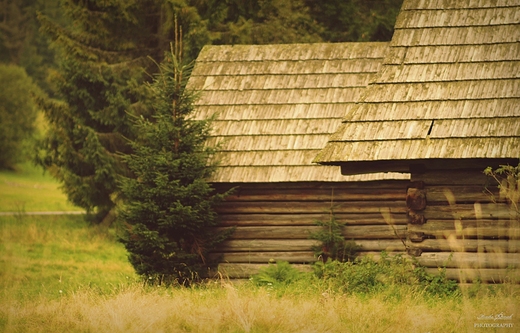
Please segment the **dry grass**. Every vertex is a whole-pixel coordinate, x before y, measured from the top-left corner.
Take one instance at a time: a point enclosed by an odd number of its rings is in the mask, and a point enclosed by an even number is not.
[[[398,287],[362,296],[358,294],[346,295],[312,279],[299,281],[286,286],[258,287],[252,283],[236,284],[223,280],[191,288],[169,288],[144,286],[136,280],[123,247],[111,233],[88,226],[79,216],[35,217],[0,217],[0,332],[213,332],[458,332],[494,332],[495,330],[476,328],[474,323],[513,323],[513,328],[496,330],[500,332],[515,332],[520,326],[520,285],[507,284],[490,289],[471,285],[457,296],[441,298],[426,295],[416,288]],[[510,320],[482,321],[478,317],[500,315],[514,315]]]
[[[396,302],[377,296],[370,297],[318,294],[277,296],[265,288],[252,288],[249,284],[237,286],[224,282],[216,285],[190,289],[171,289],[144,287],[137,285],[125,288],[110,296],[99,294],[91,290],[83,290],[57,300],[40,299],[27,302],[11,302],[2,306],[0,312],[4,332],[245,332],[465,332],[473,332],[482,330],[473,326],[481,315],[513,314],[513,319],[501,322],[511,323],[518,329],[519,293],[506,295],[488,295],[477,298],[458,298],[438,300],[426,300],[418,295],[410,294]]]

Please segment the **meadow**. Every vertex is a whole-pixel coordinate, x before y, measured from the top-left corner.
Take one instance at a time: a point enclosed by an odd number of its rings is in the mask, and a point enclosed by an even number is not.
[[[81,211],[81,209],[68,202],[64,193],[60,190],[59,185],[51,176],[48,172],[44,173],[42,169],[28,162],[16,166],[16,170],[5,170],[0,172],[0,212],[32,212],[65,211]]]
[[[143,283],[127,260],[124,247],[117,240],[117,229],[90,225],[80,215],[34,216],[20,211],[12,216],[0,216],[0,332],[273,332],[516,332],[520,326],[520,289],[518,285],[507,284],[494,286],[480,285],[463,286],[454,293],[438,294],[428,292],[427,287],[404,283],[388,284],[371,291],[357,292],[335,283],[334,279],[324,280],[310,274],[295,279],[269,280],[273,274],[238,283],[221,276],[190,287],[168,287]],[[360,264],[356,280],[371,279],[367,271]],[[41,209],[56,209],[54,204],[43,204]],[[392,274],[398,274],[399,266],[390,268]],[[0,201],[4,200],[6,193],[0,191]],[[441,292],[446,285],[439,284],[437,288]],[[294,273],[287,266],[279,266],[288,269],[289,276]]]
[[[249,281],[234,283],[224,277],[187,288],[145,285],[134,273],[122,245],[117,243],[116,230],[90,226],[79,216],[0,216],[0,331],[5,332],[254,332],[472,332],[514,331],[519,327],[520,291],[516,285],[487,286],[481,285],[468,287],[455,296],[434,297],[418,289],[403,285],[373,293],[344,293],[316,279],[302,279],[292,283],[259,285]],[[482,328],[474,326],[483,323],[513,325],[513,329],[507,328]],[[482,316],[512,315],[511,319],[489,320]]]

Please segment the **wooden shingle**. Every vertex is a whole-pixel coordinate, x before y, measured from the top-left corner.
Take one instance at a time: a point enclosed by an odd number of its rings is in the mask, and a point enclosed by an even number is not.
[[[196,104],[196,117],[203,118],[216,115],[209,144],[221,144],[216,156],[220,166],[211,181],[216,183],[237,182],[276,182],[364,180],[408,178],[408,175],[382,174],[346,177],[342,176],[338,167],[316,165],[311,162],[320,149],[324,147],[330,134],[341,124],[346,108],[356,103],[367,85],[380,68],[388,43],[320,43],[316,44],[266,45],[207,46],[201,51],[189,81],[188,88],[201,92]]]
[[[446,160],[518,159],[520,155],[520,1],[405,1],[397,20],[393,38],[379,74],[364,92],[360,102],[346,109],[344,122],[315,159],[318,163],[343,166],[342,173],[353,174],[363,171],[406,171],[411,162],[435,159]]]

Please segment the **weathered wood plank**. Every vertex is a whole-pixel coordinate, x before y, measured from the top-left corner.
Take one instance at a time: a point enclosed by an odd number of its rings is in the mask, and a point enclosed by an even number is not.
[[[400,253],[392,252],[387,254],[390,259],[397,254],[411,261],[416,260],[422,266],[430,268],[446,267],[447,268],[507,268],[511,269],[520,268],[520,253],[483,253],[453,252],[426,252],[418,257],[412,257],[403,252]],[[239,252],[215,253],[211,255],[213,258],[217,257],[221,258],[222,262],[231,263],[267,263],[280,260],[287,261],[291,263],[311,263],[318,260],[314,255],[314,253],[309,251],[301,251],[297,252]],[[369,256],[376,261],[381,260],[381,252],[360,252],[358,256]]]
[[[513,220],[507,219],[496,220],[486,219],[460,220],[452,220],[454,219],[444,220],[430,219],[422,225],[409,226],[409,230],[414,230],[427,232],[431,232],[440,229],[453,230],[457,229],[474,228],[481,228],[479,227],[488,228],[502,228],[517,227],[519,222]]]
[[[256,239],[254,240],[227,240],[220,245],[218,249],[219,252],[258,252],[263,251],[270,252],[310,251],[313,245],[318,245],[319,241],[304,239],[295,239],[291,240],[277,239],[271,239],[263,240]],[[360,251],[385,251],[389,252],[396,251],[405,251],[405,247],[401,240],[393,239],[383,239],[379,240],[362,240],[356,241],[356,244],[360,245],[361,247]]]
[[[489,238],[520,239],[520,227],[516,221],[488,221],[475,220],[469,221],[450,221],[429,221],[422,225],[414,225],[410,224],[408,228],[409,232],[422,232],[426,236],[433,236],[439,238],[460,237],[469,238]]]
[[[257,213],[269,214],[280,213],[286,214],[291,213],[325,213],[330,211],[330,205],[321,201],[296,202],[288,201],[277,201],[273,202],[265,201],[252,203],[246,202],[224,202],[219,205],[218,210],[219,213],[231,213],[242,214],[246,213],[250,214]],[[391,201],[371,202],[363,201],[341,202],[335,202],[333,208],[334,213],[376,213],[387,210],[393,213],[406,213],[406,208],[404,200],[402,201]]]
[[[222,226],[266,226],[270,225],[275,226],[306,226],[315,225],[315,221],[329,221],[331,217],[330,213],[314,214],[295,214],[291,213],[283,214],[226,214],[222,213],[219,216]],[[380,213],[364,214],[333,213],[336,219],[340,223],[344,223],[348,225],[387,225],[387,223]],[[399,225],[406,225],[408,221],[404,213],[395,214],[389,213],[390,224]]]
[[[375,261],[379,261],[382,257],[382,252],[380,251],[362,251],[364,252],[359,252],[356,257],[369,257],[375,260]],[[414,260],[412,259],[416,257],[409,256],[405,251],[393,251],[391,252],[385,251],[385,255],[390,259],[397,255],[402,256],[400,257],[406,258],[410,260]]]
[[[337,201],[384,201],[388,200],[393,201],[404,200],[405,196],[404,194],[405,188],[393,189],[312,189],[309,190],[305,189],[260,189],[256,188],[254,189],[244,189],[238,190],[234,193],[226,198],[227,202],[240,201],[324,201],[327,205],[333,204]]]
[[[355,243],[361,246],[359,251],[360,253],[368,251],[375,251],[398,252],[404,252],[406,249],[402,241],[397,239],[395,240],[356,240]]]
[[[238,226],[229,239],[308,239],[312,233],[318,232],[321,228],[318,226]]]
[[[220,262],[225,263],[268,263],[272,261],[286,261],[292,263],[311,263],[316,261],[317,259],[312,251],[296,251],[292,252],[220,252],[215,252],[210,255],[211,258],[220,258]]]
[[[312,234],[322,230],[323,227],[315,226],[300,226],[296,227],[278,226],[241,226],[236,228],[230,239],[308,239]],[[389,226],[377,225],[375,226],[351,226],[343,227],[343,234],[346,239],[393,239],[397,237],[406,238],[406,226],[398,225],[393,227]],[[215,230],[221,230],[220,227]]]
[[[390,261],[396,254],[412,262],[417,261],[421,266],[429,268],[510,268],[520,268],[520,253],[487,253],[477,252],[473,253],[467,252],[424,252],[421,256],[413,257],[403,252],[386,253]],[[360,252],[359,257],[368,256],[378,262],[382,257],[381,252]]]
[[[410,171],[409,165],[409,161],[401,160],[384,160],[382,161],[362,161],[351,163],[341,164],[340,166],[342,175],[353,175],[371,173],[386,172],[390,171],[395,172],[399,172],[407,175]]]
[[[418,173],[412,172],[411,181],[423,181],[427,188],[432,185],[478,185],[482,187],[490,182],[490,178],[482,173],[485,167],[480,170],[471,169],[453,170],[429,170],[423,173]]]
[[[520,270],[500,269],[471,269],[447,268],[445,273],[447,278],[451,280],[455,280],[459,282],[474,282],[479,281],[497,283],[520,283]],[[428,273],[437,275],[441,272],[436,268],[427,268],[426,270]]]
[[[409,184],[409,180],[380,180],[376,181],[338,182],[274,182],[242,183],[212,183],[213,186],[217,191],[224,192],[235,187],[235,191],[260,190],[268,189],[277,190],[291,190],[295,189],[302,190],[329,190],[334,189],[334,191],[357,189],[372,189],[376,190],[389,189],[406,190],[406,186]]]
[[[388,225],[381,225],[379,226],[348,226],[343,228],[343,235],[347,240],[351,239],[358,240],[367,239],[365,240],[378,239],[393,239],[406,238],[407,227],[402,225],[396,225],[392,226]]]
[[[427,187],[427,199],[428,203],[442,203],[447,204],[453,201],[456,201],[453,203],[472,203],[476,202],[487,203],[492,202],[499,199],[499,192],[496,186],[488,186],[489,193],[483,186],[473,186],[469,185],[461,186],[434,186],[432,185]]]
[[[420,249],[424,252],[452,251],[455,252],[479,252],[502,253],[519,253],[520,249],[520,240],[494,240],[462,239],[457,239],[453,237],[448,239],[427,239],[419,243],[409,243],[409,248],[416,248]]]
[[[517,213],[512,210],[507,204],[483,203],[485,204],[476,203],[474,204],[435,205],[428,205],[424,212],[424,214],[427,220],[434,219],[459,219],[463,220],[470,219],[517,219]]]
[[[251,240],[227,240],[218,246],[218,252],[260,252],[258,251],[274,252],[306,251],[310,251],[313,245],[320,244],[317,241],[308,239],[270,239],[266,240],[260,239],[255,239]]]
[[[434,253],[425,252],[421,256],[414,258],[423,266],[433,268],[441,267],[454,268],[509,268],[520,268],[520,253],[484,253],[478,252],[474,253],[460,252],[449,253],[451,252],[432,252]]]

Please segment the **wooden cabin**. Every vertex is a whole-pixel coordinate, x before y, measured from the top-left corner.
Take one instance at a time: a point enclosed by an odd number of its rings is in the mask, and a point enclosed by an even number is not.
[[[407,193],[406,251],[434,271],[439,266],[447,266],[447,276],[462,281],[519,281],[518,267],[520,263],[520,232],[519,211],[498,190],[496,181],[482,173],[485,168],[508,164],[518,166],[520,154],[520,1],[405,1],[396,22],[394,35],[378,76],[365,90],[361,102],[346,109],[343,122],[314,161],[326,165],[340,165],[343,176],[371,172],[410,172],[412,181],[401,189]]]
[[[331,219],[331,210],[339,222],[346,223],[345,236],[362,244],[364,251],[379,251],[387,249],[400,249],[404,246],[393,229],[404,230],[406,226],[405,188],[409,182],[409,175],[400,173],[378,173],[365,175],[343,176],[338,166],[321,166],[311,162],[340,124],[346,110],[357,102],[366,86],[379,70],[389,43],[326,43],[320,44],[206,46],[199,54],[187,88],[201,92],[196,104],[196,117],[205,118],[214,115],[213,132],[209,144],[220,143],[218,154],[219,166],[211,181],[214,187],[221,192],[236,187],[235,193],[218,209],[223,226],[237,226],[232,238],[223,244],[215,255],[221,256],[220,271],[232,278],[246,278],[272,260],[284,260],[296,264],[306,264],[317,260],[310,248],[316,243],[309,238],[311,233],[318,230],[315,221]],[[397,224],[393,228],[387,224],[381,214],[381,210]]]

